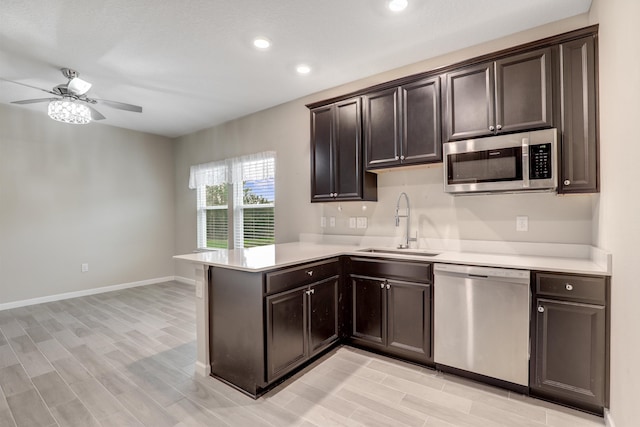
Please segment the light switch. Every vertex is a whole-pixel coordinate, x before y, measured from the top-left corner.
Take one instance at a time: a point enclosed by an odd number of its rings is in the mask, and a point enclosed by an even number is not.
[[[89,270],[89,264],[87,263],[82,263],[81,266],[81,272],[84,273],[88,272]]]
[[[335,217],[329,217],[329,226],[331,227],[335,227]]]
[[[367,217],[357,217],[357,228],[362,229],[363,229],[367,228],[368,224]]]
[[[349,220],[349,228],[354,229],[358,226],[357,225],[356,217],[350,217]]]
[[[323,216],[320,220],[320,224],[321,228],[326,228],[327,224],[327,218]]]
[[[516,219],[516,231],[523,232],[527,232],[528,230],[528,216],[517,216]]]
[[[203,298],[203,283],[201,282],[196,281],[196,297],[199,298]]]

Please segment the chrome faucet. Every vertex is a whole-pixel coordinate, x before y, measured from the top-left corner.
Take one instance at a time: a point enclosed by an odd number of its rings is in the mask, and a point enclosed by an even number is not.
[[[406,218],[406,231],[404,244],[401,243],[398,247],[398,249],[405,249],[409,248],[409,241],[417,241],[417,237],[412,239],[410,236],[410,204],[409,199],[406,193],[403,192],[399,195],[396,206],[395,221],[395,226],[398,227],[400,223],[400,218]],[[399,215],[400,203],[403,196],[406,201],[406,210],[404,215]]]

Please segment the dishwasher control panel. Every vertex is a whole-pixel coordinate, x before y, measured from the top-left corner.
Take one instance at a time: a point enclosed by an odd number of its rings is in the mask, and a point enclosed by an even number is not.
[[[524,270],[510,269],[504,268],[475,266],[452,264],[444,264],[438,263],[434,265],[434,273],[441,272],[454,273],[464,275],[468,275],[476,277],[487,277],[508,278],[524,280],[529,280],[530,276],[530,270]]]

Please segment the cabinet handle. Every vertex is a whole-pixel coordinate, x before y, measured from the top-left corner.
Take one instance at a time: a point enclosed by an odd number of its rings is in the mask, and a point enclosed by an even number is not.
[[[564,184],[565,186],[569,186],[571,183],[571,181],[569,180],[564,180]]]
[[[496,128],[498,131],[502,129],[502,125],[498,124],[496,127]]]
[[[386,287],[387,290],[391,289],[390,288],[390,284],[387,284]]]
[[[543,306],[538,306],[538,309],[537,309],[539,313],[544,313],[545,310]]]
[[[397,156],[395,156],[395,160],[399,160],[399,157]]]
[[[385,288],[385,283],[380,283],[380,288],[383,289]]]
[[[307,290],[305,293],[308,295],[311,295],[315,293],[315,290],[313,289],[309,289],[311,290]]]
[[[567,283],[565,284],[565,288],[567,291],[571,291],[573,290],[573,286],[571,284]]]
[[[307,274],[310,276],[314,275],[313,274],[313,270],[309,270],[308,272],[307,270]]]
[[[494,126],[490,125],[492,126],[489,126],[489,130],[492,131],[496,130],[495,129]]]
[[[404,154],[403,156],[402,154],[400,157],[401,160],[404,160],[405,158]]]

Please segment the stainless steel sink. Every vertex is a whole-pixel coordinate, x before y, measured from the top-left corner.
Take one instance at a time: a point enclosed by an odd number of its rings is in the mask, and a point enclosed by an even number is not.
[[[398,255],[420,256],[425,257],[431,257],[439,254],[435,252],[430,252],[414,251],[402,249],[383,249],[370,248],[366,249],[361,249],[356,252],[385,254]]]

